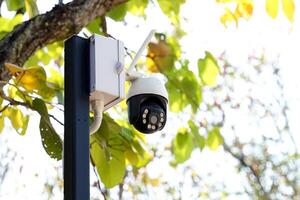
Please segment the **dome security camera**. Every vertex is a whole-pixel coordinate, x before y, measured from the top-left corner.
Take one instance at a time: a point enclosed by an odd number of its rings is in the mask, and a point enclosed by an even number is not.
[[[168,94],[164,85],[159,79],[153,76],[147,76],[135,70],[135,66],[138,60],[149,43],[155,32],[153,29],[149,34],[136,54],[132,62],[127,70],[124,69],[124,46],[122,42],[101,36],[95,35],[90,38],[90,96],[91,110],[94,114],[94,120],[90,126],[90,133],[93,134],[99,129],[102,121],[102,112],[117,104],[125,98],[125,80],[130,81],[131,85],[127,97],[129,122],[139,131],[143,133],[153,133],[157,131],[162,130],[166,123],[167,117]]]
[[[139,131],[143,133],[153,133],[157,131],[162,130],[166,123],[167,118],[167,114],[168,96],[166,89],[162,82],[158,78],[151,76],[147,77],[140,77],[132,81],[131,86],[128,92],[127,100],[128,110],[128,114],[129,122]]]

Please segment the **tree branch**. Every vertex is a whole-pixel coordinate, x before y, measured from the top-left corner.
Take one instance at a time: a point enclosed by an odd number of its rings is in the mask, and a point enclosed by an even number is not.
[[[242,152],[239,154],[234,153],[226,143],[224,142],[223,146],[224,150],[230,154],[233,157],[239,161],[242,167],[247,168],[248,168],[253,176],[254,176],[259,187],[263,197],[266,199],[269,199],[268,194],[265,190],[261,182],[261,180],[259,174],[258,175],[257,170],[254,169],[252,165],[248,164],[246,161],[245,156]]]
[[[38,49],[53,42],[66,39],[77,33],[91,21],[96,17],[103,15],[117,5],[127,2],[128,0],[76,0],[63,5],[57,5],[50,11],[44,14],[39,15],[15,27],[13,31],[6,35],[0,42],[0,80],[8,80],[11,76],[8,71],[4,67],[5,62],[13,63],[22,66],[29,57]]]

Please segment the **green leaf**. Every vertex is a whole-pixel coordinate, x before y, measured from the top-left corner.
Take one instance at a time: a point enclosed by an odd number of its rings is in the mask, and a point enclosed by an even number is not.
[[[176,112],[180,111],[188,105],[190,104],[194,113],[196,112],[199,106],[202,99],[202,89],[200,84],[193,72],[188,69],[188,61],[184,61],[180,64],[182,65],[180,69],[179,70],[175,70],[169,71],[165,73],[168,79],[166,86],[169,93],[171,111],[175,111]]]
[[[125,158],[133,165],[135,166],[137,165],[139,160],[138,157],[137,153],[133,151],[130,149],[131,150],[126,150],[124,154]]]
[[[59,160],[63,159],[62,158],[62,141],[59,135],[57,134],[50,121],[48,111],[46,106],[43,100],[37,98],[33,100],[32,104],[32,108],[38,112],[41,116],[39,127],[42,140],[42,143],[45,150],[50,157]]]
[[[217,127],[214,128],[210,131],[208,132],[207,143],[208,147],[212,150],[214,150],[218,149],[219,146],[223,144],[224,140],[221,134],[220,133],[220,129]]]
[[[5,0],[6,4],[7,7],[9,11],[15,11],[20,9],[24,7],[24,0]]]
[[[48,118],[49,118],[48,110],[45,103],[42,99],[36,98],[35,98],[32,103],[32,108],[37,111],[40,115],[45,117]]]
[[[187,130],[185,129],[179,129],[177,134],[175,138],[173,139],[172,144],[173,144],[172,147],[173,153],[175,157],[176,162],[178,163],[182,163],[188,159],[190,158],[193,148],[193,139],[191,133],[187,132]]]
[[[169,101],[169,107],[172,112],[179,112],[183,110],[188,104],[189,106],[189,102],[186,96],[180,89],[175,86],[169,81],[168,81],[166,85],[167,91],[168,91]]]
[[[148,164],[153,157],[147,150],[144,146],[145,146],[145,140],[144,135],[143,135],[137,131],[130,125],[126,122],[122,121],[123,122],[119,122],[122,127],[122,130],[121,135],[124,139],[124,145],[126,149],[125,152],[125,156],[128,162],[132,165],[138,168],[142,167]]]
[[[180,7],[184,2],[185,4],[185,0],[171,0],[173,1],[167,0],[157,0],[158,3],[163,13],[168,16],[172,23],[175,23],[173,24],[177,25],[179,24],[179,20],[180,16],[179,17],[180,11]]]
[[[126,17],[127,8],[127,4],[122,4],[120,5],[119,5],[115,7],[109,12],[108,12],[107,16],[108,16],[112,19],[116,21],[120,21],[124,20],[125,15]]]
[[[50,121],[50,120],[42,116],[41,116],[39,128],[40,128],[40,130],[42,141],[43,146],[45,150],[50,157],[55,159],[60,160],[62,159],[62,141],[58,134],[57,134]]]
[[[195,140],[193,140],[196,146],[200,148],[202,150],[205,146],[205,137],[201,135],[200,136],[199,129],[194,123],[192,120],[189,120],[188,123],[191,130],[192,135],[193,133],[194,139]]]
[[[121,121],[122,127],[111,118],[108,114],[104,114],[101,126],[97,132],[91,136],[91,154],[92,160],[97,169],[101,179],[105,186],[105,187],[110,188],[122,182],[126,167],[126,160],[131,164],[137,167],[141,167],[146,165],[152,158],[152,157],[145,149],[142,144],[142,139],[138,132],[130,128],[129,124]]]
[[[26,12],[28,13],[29,17],[30,18],[31,18],[39,14],[38,8],[36,2],[36,0],[25,0],[25,4]]]
[[[104,113],[102,123],[100,129],[96,133],[92,135],[91,140],[91,149],[90,149],[92,160],[96,167],[101,179],[104,184],[106,188],[110,188],[122,182],[123,178],[125,174],[125,157],[124,153],[125,149],[123,137],[122,139],[121,134],[121,127],[111,118],[106,114]]]
[[[60,66],[63,63],[61,63],[63,60],[62,54],[63,56],[63,42],[56,42],[51,44],[50,44],[43,48],[37,51],[26,61],[25,66],[27,67],[36,66],[40,64],[40,62],[44,64],[44,65],[48,65],[52,59],[54,62]]]
[[[49,71],[50,75],[47,79],[47,84],[48,86],[53,88],[54,89],[59,90],[63,90],[64,88],[64,79],[61,72],[58,71],[53,68],[50,68]],[[51,86],[48,85],[50,84]]]
[[[23,20],[23,15],[21,14],[16,14],[14,18],[10,19],[8,18],[0,17],[0,25],[1,23],[0,30],[0,39],[4,37],[6,34],[13,30],[13,29],[16,25],[21,23]]]
[[[198,67],[199,75],[202,81],[205,85],[213,87],[216,86],[216,80],[217,76],[219,73],[219,67],[216,60],[215,59],[209,52],[205,52],[205,58],[203,59],[199,59],[198,62]]]
[[[99,17],[96,18],[87,25],[86,27],[88,30],[89,31],[92,33],[98,34],[102,34],[100,31],[101,22],[101,18]]]
[[[91,146],[91,151],[90,149],[92,161],[95,165],[100,177],[106,188],[111,188],[121,183],[125,174],[125,157],[123,152],[118,150],[109,149],[111,150],[109,150],[104,147],[101,147],[98,143],[94,142]],[[110,153],[105,153],[108,152]]]
[[[145,11],[144,13],[146,6],[147,8],[148,0],[131,0],[127,3],[127,8],[128,12],[129,12],[134,15],[141,16],[145,16]]]

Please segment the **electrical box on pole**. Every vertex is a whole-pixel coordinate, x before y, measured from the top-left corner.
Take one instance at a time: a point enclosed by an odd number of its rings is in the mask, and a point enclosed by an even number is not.
[[[104,111],[108,109],[121,101],[125,98],[125,81],[124,58],[124,47],[123,42],[106,37],[98,35],[93,35],[90,39],[90,90],[90,101],[97,99],[102,99],[104,102]]]

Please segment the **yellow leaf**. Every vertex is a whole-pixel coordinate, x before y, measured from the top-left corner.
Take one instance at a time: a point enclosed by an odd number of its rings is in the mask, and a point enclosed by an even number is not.
[[[269,16],[273,18],[274,20],[277,17],[279,4],[279,0],[266,0],[266,10]]]
[[[21,86],[29,92],[33,92],[38,94],[45,98],[49,98],[49,97],[53,96],[54,92],[53,88],[48,87],[46,80],[47,81],[46,73],[43,67],[37,67],[25,68],[25,69],[13,64],[7,63],[5,63],[5,67],[14,75],[16,79],[15,81],[16,85]]]
[[[9,63],[5,63],[5,67],[14,75],[15,75],[19,72],[20,72],[24,71],[24,69],[16,65]]]
[[[4,127],[4,117],[2,114],[0,117],[0,133],[1,133]]]
[[[295,5],[294,0],[282,0],[282,4],[283,8],[282,8],[285,15],[291,22],[294,21],[294,17]]]
[[[34,67],[32,68],[26,69],[22,74],[17,77],[17,83],[20,84],[26,89],[30,91],[42,89],[42,88],[45,84],[46,78],[46,74],[43,68],[41,67]]]
[[[221,23],[226,27],[227,23],[230,22],[235,22],[237,26],[238,22],[238,21],[235,15],[227,8],[226,7],[225,12],[220,18]]]
[[[36,3],[36,0],[25,0],[25,8],[30,18],[31,18],[35,16],[39,13],[38,10]]]
[[[159,42],[157,43],[151,42],[148,47],[148,58],[151,60],[146,62],[149,71],[152,72],[164,71],[169,69],[173,66],[174,60],[174,55],[171,48],[167,42],[163,40],[159,40]]]
[[[238,3],[237,7],[235,11],[235,14],[237,18],[242,17],[246,19],[250,18],[252,16],[253,10],[253,1],[249,0],[250,1],[244,0],[246,1],[243,1],[239,3]]]
[[[3,113],[3,115],[8,117],[10,120],[12,125],[19,134],[20,128],[21,130],[24,126],[26,122],[24,121],[25,119],[22,112],[20,111],[22,110],[20,110],[12,107],[8,107]]]
[[[155,179],[150,179],[149,183],[150,181],[150,183],[153,187],[157,187],[160,183],[160,179],[158,178],[153,178]]]

